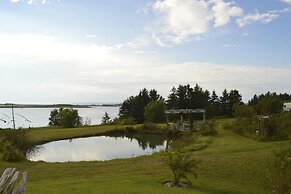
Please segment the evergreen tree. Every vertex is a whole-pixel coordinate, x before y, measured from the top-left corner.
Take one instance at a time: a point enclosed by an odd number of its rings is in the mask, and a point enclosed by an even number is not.
[[[108,113],[106,111],[103,117],[102,118],[102,122],[101,120],[102,124],[106,124],[110,122],[110,117]]]
[[[167,104],[168,109],[189,109],[206,108],[209,104],[209,91],[205,90],[205,92],[197,83],[193,89],[189,84],[185,85],[179,85],[177,89],[174,86],[170,94],[168,97]]]
[[[66,109],[60,108],[59,110],[57,109],[52,110],[50,114],[49,123],[50,126],[62,126],[67,128],[72,127],[78,126],[82,124],[81,118],[78,114],[78,110],[77,110],[70,108],[64,108]]]
[[[145,117],[145,121],[147,122],[158,123],[164,123],[166,120],[166,116],[165,112],[166,108],[165,102],[162,100],[158,100],[160,101],[152,101],[145,107],[145,111],[144,113]]]
[[[167,102],[166,100],[167,106],[167,108],[170,109],[177,109],[178,107],[178,100],[177,91],[175,87],[173,87],[170,94],[169,94]]]
[[[119,116],[122,118],[132,117],[136,123],[143,123],[145,119],[144,118],[144,113],[146,105],[152,101],[163,100],[162,96],[158,94],[156,90],[150,90],[150,92],[145,88],[141,90],[137,96],[132,96],[127,99],[123,102],[121,108],[120,106]]]
[[[218,99],[220,99],[219,112],[220,115],[227,115],[228,113],[229,112],[230,112],[228,104],[229,95],[226,89],[224,89],[222,93],[222,96]]]

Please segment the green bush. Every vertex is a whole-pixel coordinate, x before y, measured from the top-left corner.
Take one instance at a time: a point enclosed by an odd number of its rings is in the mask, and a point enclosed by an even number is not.
[[[30,142],[27,135],[27,130],[25,129],[20,129],[18,130],[8,130],[3,133],[3,138],[4,142],[9,142],[22,152],[23,154],[27,153],[25,152],[33,146]]]
[[[283,108],[283,104],[280,98],[277,96],[269,95],[271,96],[266,96],[257,104],[255,108],[256,108],[258,114],[268,115],[281,113]]]
[[[3,160],[8,161],[19,161],[25,159],[26,153],[30,152],[29,151],[33,146],[30,142],[27,135],[27,130],[23,129],[15,130],[11,130],[11,129],[3,132],[2,141],[2,143],[0,147]]]
[[[199,134],[201,134],[203,136],[213,136],[217,134],[217,130],[215,129],[217,125],[215,121],[206,121],[208,122],[201,123],[199,126],[199,132],[198,130]]]
[[[50,113],[49,124],[51,126],[62,126],[66,128],[75,127],[75,126],[79,126],[82,124],[81,119],[78,114],[78,110],[75,110],[71,108],[64,108],[66,109],[60,108],[59,110],[55,109]]]
[[[197,177],[197,173],[196,172],[198,168],[198,163],[199,165],[200,161],[193,159],[191,159],[189,154],[183,154],[179,151],[175,152],[167,152],[167,161],[168,165],[171,170],[173,174],[173,182],[176,186],[177,185],[179,184],[181,179],[185,179],[190,185],[192,183],[188,177],[188,174],[192,174],[196,177]]]
[[[255,137],[256,135],[257,128],[258,124],[258,119],[256,118],[238,118],[232,123],[231,130],[239,134],[244,136],[248,136]]]
[[[291,112],[284,112],[276,116],[275,122],[276,128],[275,134],[280,138],[286,138],[291,135]]]
[[[25,157],[23,153],[15,146],[10,142],[7,141],[2,145],[1,149],[2,159],[5,161],[13,162],[25,160]]]
[[[145,119],[146,122],[159,123],[164,123],[166,120],[166,113],[165,115],[166,106],[165,102],[162,100],[158,100],[160,101],[153,101],[147,104],[145,107],[144,115]]]
[[[130,126],[126,126],[128,127],[125,127],[125,131],[130,134],[133,133],[137,132],[136,131],[136,129]]]
[[[104,117],[103,115],[101,123],[104,124],[109,124],[107,123],[111,122],[109,114],[106,112],[105,111]]]
[[[132,125],[136,124],[136,123],[132,117],[118,117],[120,118],[116,118],[110,123],[114,124],[121,125]]]
[[[290,144],[289,148],[280,150],[276,152],[275,151],[275,156],[273,161],[270,167],[271,182],[275,191],[278,193],[286,194],[291,193],[291,146]]]
[[[139,127],[140,130],[144,132],[150,132],[161,133],[165,133],[167,132],[167,128],[154,123],[146,123],[144,124],[140,126],[142,127]]]
[[[252,118],[256,117],[256,113],[254,109],[253,108],[253,107],[248,106],[244,104],[235,104],[233,107],[233,113],[234,117],[239,118]]]
[[[241,117],[237,118],[230,124],[228,124],[224,125],[224,128],[235,132],[241,135],[249,137],[260,140],[275,140],[288,139],[291,133],[291,113],[289,112],[283,112],[283,113],[272,115],[263,119],[262,118],[260,119],[256,117]]]

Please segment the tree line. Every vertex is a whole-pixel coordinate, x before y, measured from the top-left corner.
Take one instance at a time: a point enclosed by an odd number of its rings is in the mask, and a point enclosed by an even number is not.
[[[165,122],[166,118],[165,111],[172,109],[205,109],[208,118],[215,117],[235,117],[235,112],[234,108],[238,105],[245,105],[250,109],[243,108],[239,111],[249,113],[247,112],[253,111],[258,115],[268,115],[280,113],[282,109],[283,102],[291,101],[291,94],[283,93],[285,94],[280,94],[268,92],[265,94],[255,95],[245,104],[242,101],[242,96],[238,90],[234,89],[228,90],[224,89],[219,97],[214,89],[213,91],[206,90],[197,84],[193,87],[188,84],[184,85],[180,85],[171,89],[169,94],[166,99],[154,89],[149,90],[145,88],[140,91],[137,95],[133,95],[126,99],[122,104],[119,111],[119,119],[125,123],[140,123],[149,122],[160,123]],[[56,109],[52,111],[49,119],[50,121],[49,125],[54,126],[74,127],[75,126],[81,125],[82,121],[76,110],[70,109],[64,109]],[[105,115],[101,123],[106,123],[110,121],[110,118],[106,118]]]
[[[161,114],[167,109],[206,109],[209,117],[216,116],[232,116],[232,109],[233,105],[238,103],[242,103],[242,97],[238,90],[233,90],[227,91],[226,89],[223,91],[221,96],[217,96],[216,91],[209,92],[208,90],[205,90],[197,84],[193,88],[189,84],[185,85],[180,85],[171,89],[170,93],[166,100],[154,89],[148,90],[145,88],[140,91],[138,95],[127,98],[122,104],[120,108],[119,116],[122,118],[132,117],[137,123],[142,123],[147,120],[157,121],[159,116],[161,121],[165,119],[165,115]],[[148,118],[150,116],[154,117],[152,119]],[[153,116],[154,112],[156,114]]]
[[[120,118],[132,118],[137,123],[142,123],[146,121],[163,122],[165,119],[164,111],[167,109],[205,109],[207,113],[207,117],[233,117],[234,113],[233,109],[236,104],[244,104],[242,101],[242,96],[238,90],[234,89],[228,90],[224,89],[221,96],[218,96],[215,90],[212,91],[206,90],[197,84],[193,87],[188,84],[184,85],[180,85],[177,87],[173,87],[166,99],[164,98],[154,89],[149,90],[145,88],[140,91],[138,95],[127,98],[121,105],[119,113]],[[279,113],[282,109],[282,105],[284,101],[291,101],[291,95],[287,94],[279,94],[268,92],[266,94],[256,95],[249,101],[247,105],[255,110],[257,114],[267,114]]]

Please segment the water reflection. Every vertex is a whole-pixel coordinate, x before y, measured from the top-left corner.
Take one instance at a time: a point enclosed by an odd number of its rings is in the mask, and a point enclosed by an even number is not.
[[[51,142],[38,147],[34,152],[28,154],[28,159],[34,161],[58,162],[77,161],[109,160],[119,158],[129,158],[138,156],[152,154],[153,152],[157,152],[166,148],[166,142],[165,138],[158,136],[149,135],[145,136],[125,137],[108,137],[104,136],[83,138],[74,139]]]

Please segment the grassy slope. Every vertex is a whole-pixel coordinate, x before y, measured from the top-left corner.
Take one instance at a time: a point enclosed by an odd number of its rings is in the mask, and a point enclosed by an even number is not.
[[[238,135],[220,128],[218,136],[214,138],[212,142],[208,148],[197,152],[193,152],[193,156],[202,160],[198,174],[199,178],[192,180],[193,184],[191,188],[184,189],[180,188],[166,188],[161,186],[161,182],[170,178],[171,173],[163,161],[162,157],[158,154],[151,156],[144,156],[131,159],[114,160],[103,162],[52,163],[38,162],[5,163],[0,161],[0,171],[7,167],[16,167],[22,170],[27,169],[29,172],[29,177],[27,185],[27,193],[115,193],[216,193],[272,193],[268,183],[266,170],[267,162],[273,154],[273,150],[282,146],[286,146],[288,142],[274,142],[268,143],[258,142],[239,136]],[[30,134],[36,142],[57,139],[62,139],[66,137],[93,135],[111,128],[105,127],[93,127],[81,129],[47,129],[33,130]]]

